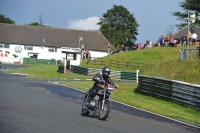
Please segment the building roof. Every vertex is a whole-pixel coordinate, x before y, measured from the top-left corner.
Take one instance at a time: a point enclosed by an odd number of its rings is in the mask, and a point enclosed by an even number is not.
[[[188,31],[188,26],[183,27],[181,30],[177,31],[174,35],[174,38],[180,39],[181,37],[181,35],[187,35]],[[200,26],[198,26],[194,28],[195,33],[198,35],[198,38],[196,39],[200,40]],[[191,31],[191,30],[190,29],[190,31]]]
[[[83,37],[83,41],[80,42],[80,44],[84,44],[84,48],[86,48],[90,50],[101,51],[107,51],[108,41],[101,32],[96,31],[84,30],[76,30],[68,29],[52,28],[48,27],[32,26],[27,26],[11,24],[6,24],[0,23],[0,42],[3,43],[17,44],[30,45],[38,46],[57,47],[65,47],[78,48],[79,46],[79,37]]]

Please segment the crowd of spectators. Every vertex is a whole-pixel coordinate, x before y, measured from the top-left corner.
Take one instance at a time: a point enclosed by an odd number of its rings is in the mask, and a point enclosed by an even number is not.
[[[131,50],[138,50],[143,49],[155,47],[170,47],[185,46],[190,45],[192,41],[192,45],[196,45],[195,44],[197,40],[197,35],[196,33],[190,34],[192,33],[188,33],[188,37],[187,35],[183,35],[179,38],[174,38],[174,36],[173,35],[163,36],[164,35],[159,36],[157,41],[153,42],[150,40],[146,40],[145,43],[141,44],[143,43],[136,43],[136,45],[132,46],[132,48],[130,49],[129,47],[129,49],[123,45],[118,46],[116,49],[111,51],[111,48],[109,43],[108,46],[108,55],[126,51]],[[189,43],[188,41],[189,39]]]
[[[110,44],[108,44],[108,48],[107,51],[108,55],[114,54],[130,50],[137,50],[149,48],[156,47],[170,47],[185,46],[190,45],[191,40],[192,41],[192,45],[196,45],[195,44],[197,40],[197,35],[196,33],[190,34],[192,33],[188,33],[188,37],[187,35],[182,35],[178,40],[177,38],[175,39],[173,35],[164,36],[162,35],[158,37],[157,41],[153,42],[150,40],[146,40],[144,44],[140,43],[136,43],[136,45],[132,46],[132,48],[125,47],[124,45],[118,45],[118,47],[114,50],[112,49]],[[82,51],[82,59],[91,59],[91,55],[88,49],[86,49]],[[189,40],[189,44],[188,41],[188,39]],[[189,39],[188,38],[189,36]]]

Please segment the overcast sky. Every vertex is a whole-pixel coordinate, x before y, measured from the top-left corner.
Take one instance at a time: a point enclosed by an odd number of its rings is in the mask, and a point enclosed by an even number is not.
[[[0,13],[5,15],[11,19],[17,24],[23,25],[28,24],[32,22],[39,22],[38,16],[39,17],[41,13],[43,16],[43,21],[45,25],[54,26],[54,27],[63,28],[77,29],[84,30],[98,30],[100,26],[96,25],[104,13],[105,13],[115,5],[121,5],[128,9],[134,16],[139,25],[140,25],[138,29],[139,34],[137,37],[137,41],[143,43],[148,39],[152,41],[156,41],[159,35],[165,35],[167,29],[170,25],[174,26],[180,22],[175,17],[171,15],[171,12],[182,11],[178,4],[184,0],[0,0]],[[178,31],[175,28],[174,32]]]

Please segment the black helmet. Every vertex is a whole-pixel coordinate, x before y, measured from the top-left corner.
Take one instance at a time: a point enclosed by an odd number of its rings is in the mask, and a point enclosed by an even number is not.
[[[110,72],[110,68],[105,66],[102,70],[103,76],[105,77],[109,77]]]

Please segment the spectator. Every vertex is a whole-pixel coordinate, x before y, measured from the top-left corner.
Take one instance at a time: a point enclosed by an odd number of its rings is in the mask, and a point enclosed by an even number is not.
[[[164,40],[164,39],[163,35],[161,35],[160,40],[160,46],[164,46],[164,42],[163,44]]]
[[[159,36],[157,41],[157,45],[160,46],[161,42],[161,37]]]
[[[142,49],[142,43],[139,43],[138,50]]]
[[[188,45],[190,45],[192,35],[190,31],[189,30],[188,35],[189,40]]]
[[[139,45],[139,43],[136,44],[136,49],[138,49]]]
[[[192,39],[192,45],[196,45],[195,44],[197,40],[197,36],[198,37],[196,33],[193,33],[191,37]]]
[[[125,49],[124,45],[121,45],[121,52],[124,52],[125,50]]]
[[[183,40],[183,46],[186,46],[187,44],[187,35],[184,35]]]
[[[166,36],[165,35],[163,42],[163,46],[168,46],[169,41],[168,40]]]
[[[111,47],[109,43],[108,46],[108,57],[111,53]]]
[[[153,47],[153,42],[149,40],[149,47]]]
[[[86,55],[86,59],[88,59],[89,55],[89,50],[87,48],[85,52]]]
[[[81,57],[82,55],[82,59],[85,59],[86,58],[85,55],[86,57],[85,50],[82,50]]]
[[[134,44],[132,47],[132,50],[137,50],[136,46]]]
[[[142,49],[144,49],[148,46],[147,45],[145,42],[142,47]]]
[[[180,42],[181,40],[181,45],[183,45],[184,39],[184,35],[181,35]]]

